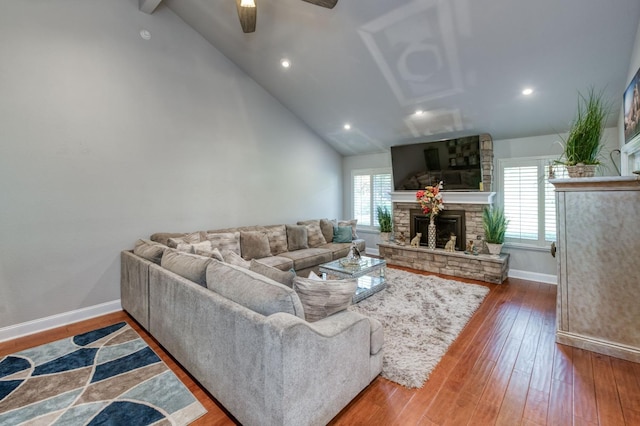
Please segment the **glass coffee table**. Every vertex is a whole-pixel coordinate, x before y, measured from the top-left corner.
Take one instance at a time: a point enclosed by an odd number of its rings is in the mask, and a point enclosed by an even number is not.
[[[383,259],[373,258],[362,256],[359,261],[350,261],[346,258],[336,260],[319,266],[319,270],[323,277],[335,277],[341,279],[347,279],[358,278],[357,288],[352,300],[354,304],[382,290],[387,287],[385,276],[386,261]]]

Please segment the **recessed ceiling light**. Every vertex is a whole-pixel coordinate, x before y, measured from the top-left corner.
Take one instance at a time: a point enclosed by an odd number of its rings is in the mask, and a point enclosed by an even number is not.
[[[281,62],[282,67],[285,68],[289,68],[291,65],[290,61],[286,59],[282,59]]]
[[[351,129],[351,125],[349,123],[345,123],[347,124],[343,124],[345,125],[343,126],[345,130],[349,130]]]
[[[424,114],[424,111],[422,110],[416,110],[414,114],[417,116],[420,116]]]
[[[149,40],[151,39],[151,35],[150,31],[146,30],[147,29],[144,29],[140,30],[140,36],[145,40]]]
[[[532,94],[533,93],[533,89],[531,88],[525,88],[522,92],[523,95],[527,96]]]

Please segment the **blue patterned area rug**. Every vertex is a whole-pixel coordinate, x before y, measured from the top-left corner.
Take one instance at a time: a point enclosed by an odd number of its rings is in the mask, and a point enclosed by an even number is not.
[[[187,425],[207,412],[186,387],[133,329],[125,321],[107,327],[16,353],[0,358],[0,425],[163,425]]]

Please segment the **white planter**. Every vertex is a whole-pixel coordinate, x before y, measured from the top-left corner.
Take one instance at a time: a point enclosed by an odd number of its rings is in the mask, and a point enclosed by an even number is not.
[[[388,232],[380,232],[380,241],[384,243],[388,243],[390,239],[390,233]]]
[[[497,244],[485,242],[485,243],[490,254],[497,257],[501,252],[501,251],[503,244]]]

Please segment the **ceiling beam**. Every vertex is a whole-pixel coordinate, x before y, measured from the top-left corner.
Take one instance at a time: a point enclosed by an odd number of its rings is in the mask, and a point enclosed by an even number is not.
[[[143,12],[148,14],[152,14],[158,6],[162,0],[139,0],[139,10]]]

